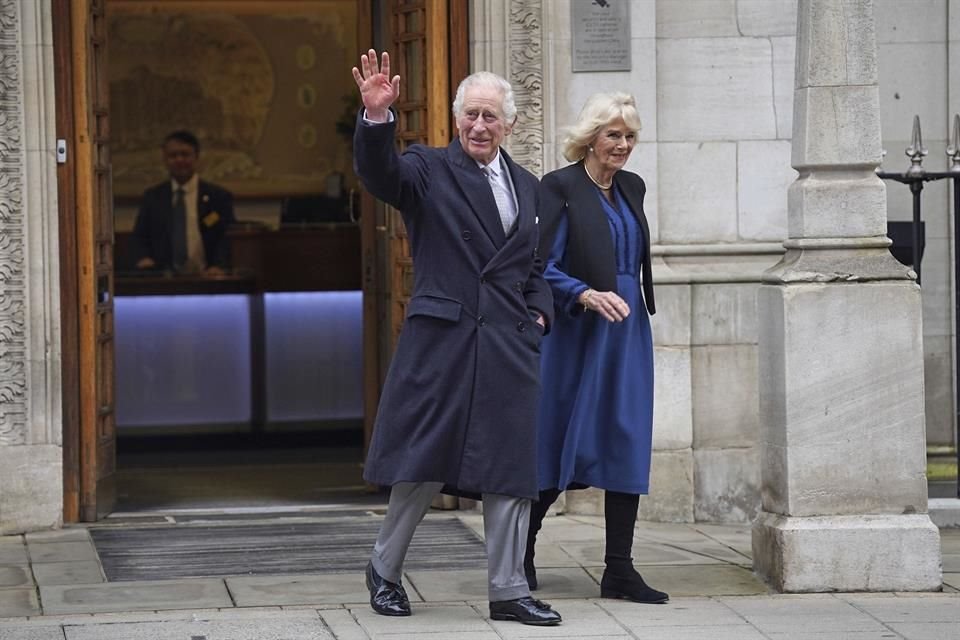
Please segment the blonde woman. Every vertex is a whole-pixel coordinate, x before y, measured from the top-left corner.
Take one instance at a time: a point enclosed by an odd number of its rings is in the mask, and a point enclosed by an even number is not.
[[[592,487],[605,489],[606,566],[601,583],[601,596],[650,603],[666,603],[668,595],[648,586],[632,564],[631,550],[640,494],[648,493],[653,414],[653,349],[649,318],[655,311],[651,271],[649,231],[643,208],[645,185],[642,177],[623,169],[633,150],[640,124],[633,96],[623,93],[604,93],[591,96],[568,135],[562,151],[573,164],[545,175],[540,186],[539,219],[542,231],[539,252],[546,262],[544,275],[554,295],[555,320],[542,345],[542,390],[538,423],[538,477],[541,498],[532,508],[524,567],[531,589],[538,587],[534,561],[536,537],[547,509],[563,490]]]

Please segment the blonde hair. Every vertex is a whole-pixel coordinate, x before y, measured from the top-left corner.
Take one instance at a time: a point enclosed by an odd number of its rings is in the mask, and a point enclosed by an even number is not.
[[[562,154],[568,161],[575,162],[584,158],[589,146],[603,128],[618,119],[622,119],[625,125],[636,133],[641,129],[641,123],[633,96],[624,92],[594,93],[587,101],[581,111],[575,124],[566,130],[562,146]]]

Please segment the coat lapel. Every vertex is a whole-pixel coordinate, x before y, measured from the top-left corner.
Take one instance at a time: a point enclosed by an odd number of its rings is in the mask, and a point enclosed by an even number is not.
[[[447,148],[448,157],[451,164],[454,177],[464,195],[465,199],[494,245],[499,249],[505,243],[505,235],[502,228],[496,203],[487,179],[477,165],[475,161],[464,152],[458,140],[454,140]]]

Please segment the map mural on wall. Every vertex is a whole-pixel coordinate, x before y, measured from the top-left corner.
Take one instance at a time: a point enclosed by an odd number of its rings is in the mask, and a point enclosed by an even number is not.
[[[349,184],[353,182],[350,138],[338,132],[337,121],[351,124],[358,101],[355,84],[349,71],[356,51],[356,16],[354,0],[285,2],[288,12],[277,12],[270,2],[255,3],[228,1],[198,3],[198,10],[164,11],[163,2],[136,4],[117,3],[110,11],[108,25],[111,147],[114,193],[121,197],[139,196],[144,189],[167,178],[158,147],[167,133],[180,128],[193,131],[201,141],[200,172],[204,179],[223,185],[239,196],[278,196],[323,192],[328,177],[339,172]]]

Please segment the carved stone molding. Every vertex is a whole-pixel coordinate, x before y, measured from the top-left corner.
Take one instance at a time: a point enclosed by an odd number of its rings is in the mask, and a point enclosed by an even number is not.
[[[27,370],[26,303],[23,180],[24,153],[21,104],[22,90],[20,74],[21,58],[19,47],[19,3],[15,0],[0,0],[0,445],[17,445],[26,443],[27,423]]]
[[[544,127],[542,18],[543,0],[513,0],[509,3],[508,60],[508,78],[513,86],[518,115],[511,155],[516,161],[536,175],[541,175],[543,170]]]

